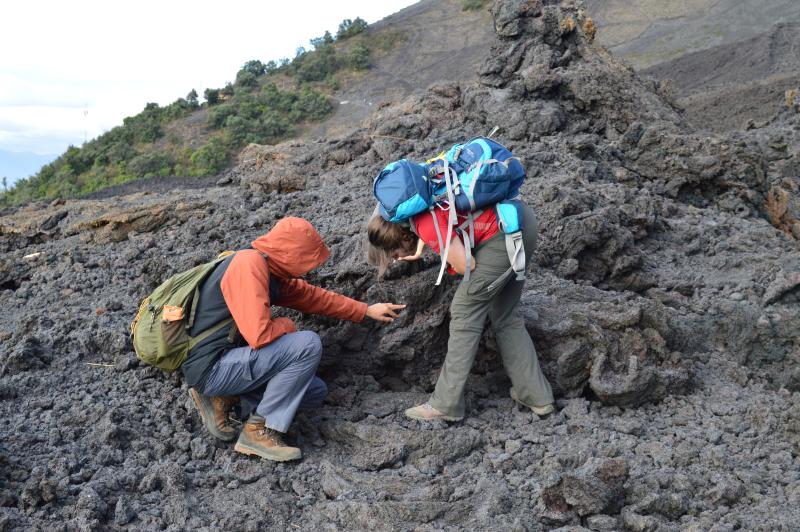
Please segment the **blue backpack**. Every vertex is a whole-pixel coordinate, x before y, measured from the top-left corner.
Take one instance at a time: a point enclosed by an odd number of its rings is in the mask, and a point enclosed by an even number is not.
[[[471,264],[471,249],[474,245],[474,220],[486,207],[494,206],[498,223],[505,235],[511,268],[488,288],[492,290],[514,272],[518,280],[524,279],[525,260],[521,231],[523,223],[521,203],[516,198],[526,174],[519,160],[504,146],[486,137],[477,137],[463,144],[457,144],[425,163],[417,163],[403,159],[391,163],[374,179],[373,192],[378,202],[378,211],[385,220],[397,223],[403,222],[428,209],[433,217],[442,259],[442,264],[436,284],[440,284],[444,272],[453,230],[461,234],[466,254],[465,280],[469,279]],[[447,234],[443,239],[433,211],[437,206],[448,209],[449,219]],[[469,213],[464,224],[458,225],[457,212]]]

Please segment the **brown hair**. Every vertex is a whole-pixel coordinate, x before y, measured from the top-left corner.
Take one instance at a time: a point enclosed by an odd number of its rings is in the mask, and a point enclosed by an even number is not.
[[[369,221],[367,227],[367,233],[369,244],[367,258],[369,264],[377,267],[379,276],[383,276],[387,268],[398,252],[412,254],[417,238],[411,231],[399,224],[386,221],[379,215],[375,215]]]

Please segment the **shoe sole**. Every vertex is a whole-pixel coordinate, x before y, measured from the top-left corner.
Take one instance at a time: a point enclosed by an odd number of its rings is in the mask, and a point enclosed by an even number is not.
[[[441,420],[454,422],[456,421],[460,421],[464,419],[463,417],[443,416],[430,417],[418,416],[406,412],[405,415],[408,418],[420,421],[430,421]]]
[[[230,435],[223,433],[216,428],[215,424],[208,421],[207,416],[202,405],[202,401],[196,389],[190,388],[189,393],[195,404],[205,428],[216,438],[222,441],[227,442],[233,441],[236,437],[236,432],[229,434]]]
[[[517,403],[531,410],[535,414],[540,417],[543,417],[554,413],[555,409],[552,404],[542,407],[533,407],[524,403],[518,399],[515,392],[512,390],[510,393],[510,397]]]
[[[258,449],[239,443],[234,446],[235,451],[245,455],[256,456],[273,461],[283,462],[297,460],[302,458],[302,453],[298,453],[297,456],[288,456],[274,455],[259,449]]]

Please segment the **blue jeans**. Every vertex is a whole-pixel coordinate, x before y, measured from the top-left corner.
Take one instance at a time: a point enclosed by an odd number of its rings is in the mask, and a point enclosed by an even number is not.
[[[224,354],[212,369],[202,393],[208,396],[229,396],[236,395],[240,397],[243,417],[254,411],[265,419],[267,427],[286,433],[298,408],[312,408],[321,405],[327,393],[327,386],[315,373],[321,357],[322,347],[318,334],[310,331],[302,331],[284,335],[266,346],[255,350],[248,347],[234,348]]]

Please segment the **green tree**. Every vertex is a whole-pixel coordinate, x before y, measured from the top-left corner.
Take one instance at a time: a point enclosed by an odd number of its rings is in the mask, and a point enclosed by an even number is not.
[[[329,44],[323,44],[316,49],[310,52],[306,52],[302,55],[296,58],[292,64],[293,69],[298,79],[302,82],[311,82],[322,81],[337,70],[338,66],[338,61],[336,55],[335,48]]]
[[[308,87],[303,87],[299,96],[293,106],[292,113],[292,117],[296,119],[310,119],[315,120],[323,118],[332,110],[332,106],[326,97],[322,94]]]
[[[225,147],[222,141],[218,138],[214,137],[190,156],[189,175],[194,176],[202,176],[213,175],[224,169],[227,164],[227,155]]]
[[[194,88],[186,95],[186,101],[188,105],[192,108],[197,108],[199,105],[198,98],[198,94]]]
[[[348,62],[351,67],[356,70],[367,70],[370,66],[370,50],[364,43],[360,42],[354,45],[351,49],[348,58]]]
[[[232,83],[228,82],[223,88],[221,91],[221,94],[229,97],[234,95],[235,91],[234,92],[234,87]]]
[[[249,71],[244,69],[242,69],[237,73],[236,78],[236,85],[240,87],[250,88],[254,88],[258,84],[256,75]]]
[[[5,193],[6,192],[8,191],[8,181],[6,176],[3,176],[2,179],[2,185]]]
[[[173,172],[174,158],[171,154],[164,152],[148,152],[134,157],[127,165],[127,170],[131,175],[142,178],[149,177],[171,175]]]
[[[326,45],[333,44],[334,39],[330,32],[326,31],[322,37],[312,38],[310,41],[310,43],[315,49],[321,46]]]
[[[216,89],[206,88],[204,92],[204,97],[209,106],[215,105],[219,102],[220,90]]]
[[[339,25],[337,33],[337,39],[348,39],[366,30],[368,26],[365,20],[358,17],[355,20],[345,19]]]
[[[228,117],[231,116],[236,115],[237,109],[233,103],[225,103],[214,107],[210,111],[207,120],[208,126],[214,129],[218,129],[223,127]]]
[[[266,73],[266,66],[259,60],[251,60],[246,62],[243,66],[241,70],[249,72],[255,76],[260,76]]]

